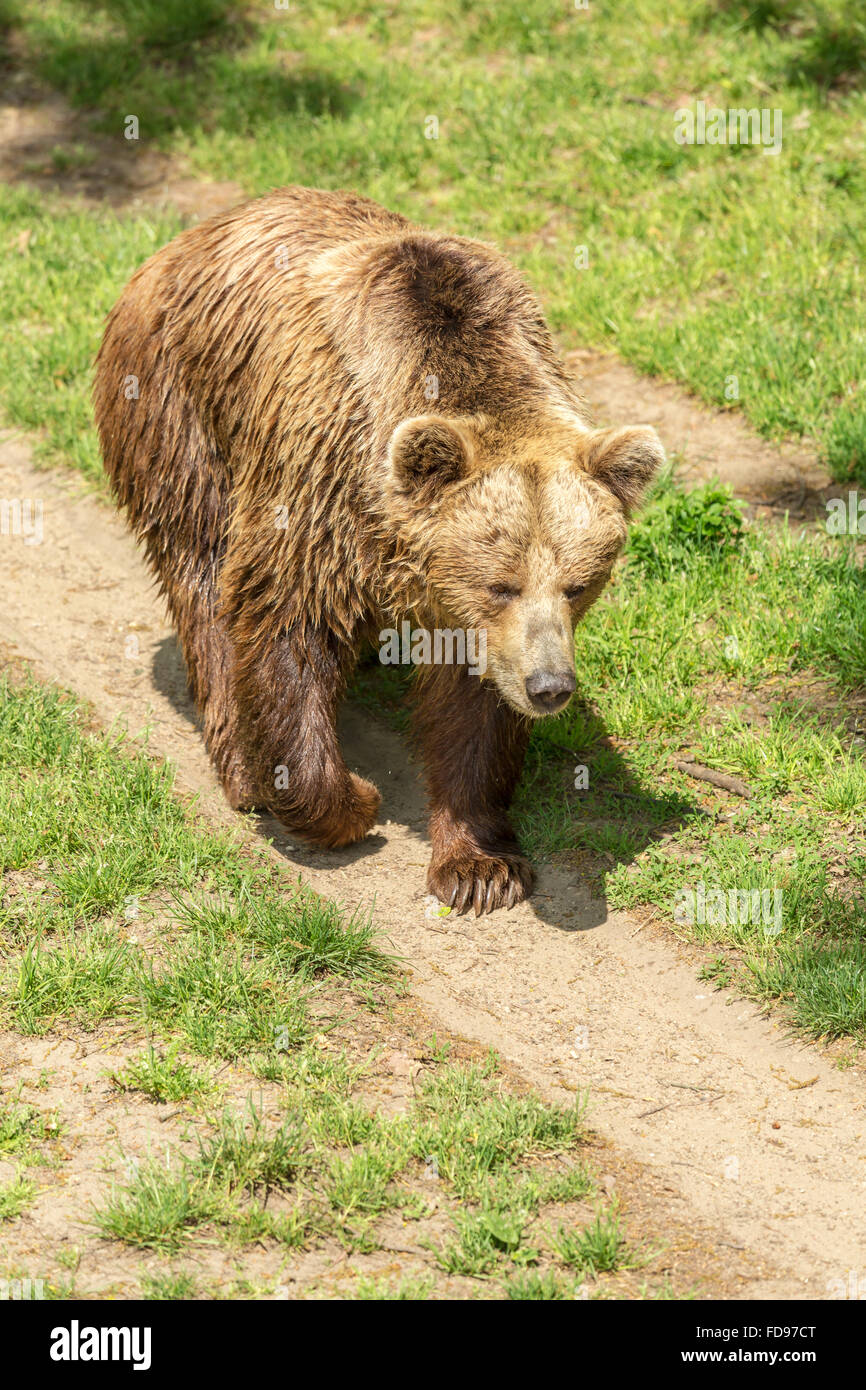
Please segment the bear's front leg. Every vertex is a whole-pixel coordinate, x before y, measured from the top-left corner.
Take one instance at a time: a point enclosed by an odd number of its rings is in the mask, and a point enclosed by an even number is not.
[[[235,688],[240,733],[250,768],[254,768],[259,799],[292,833],[324,848],[345,847],[363,838],[375,824],[381,798],[375,786],[347,769],[338,744],[335,723],[337,706],[345,685],[345,670],[352,656],[329,634],[307,634],[302,642],[298,633],[289,632],[264,651],[247,651],[238,665]]]
[[[534,880],[532,869],[520,850],[508,816],[508,808],[521,770],[529,735],[530,721],[506,705],[496,691],[461,666],[432,666],[422,674],[415,722],[427,776],[431,808],[430,825],[432,856],[427,878],[428,889],[442,902],[460,914],[472,906],[477,916],[500,907],[510,908],[530,894]]]

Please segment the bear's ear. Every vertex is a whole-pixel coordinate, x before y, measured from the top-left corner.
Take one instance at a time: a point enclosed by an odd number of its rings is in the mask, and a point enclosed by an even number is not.
[[[594,432],[589,438],[583,462],[586,471],[608,487],[620,501],[627,515],[638,505],[651,481],[665,460],[664,450],[655,430],[650,427],[627,427]]]
[[[432,501],[444,488],[466,476],[474,452],[470,433],[460,424],[441,416],[429,415],[404,420],[393,432],[388,453],[388,460],[392,484],[399,491],[427,502]]]

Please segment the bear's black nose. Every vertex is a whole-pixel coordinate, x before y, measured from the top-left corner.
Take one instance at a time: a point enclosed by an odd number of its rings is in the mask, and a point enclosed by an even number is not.
[[[526,678],[525,687],[528,697],[535,708],[546,713],[553,713],[564,707],[576,687],[576,680],[573,672],[565,671],[557,673],[541,671],[536,671]]]

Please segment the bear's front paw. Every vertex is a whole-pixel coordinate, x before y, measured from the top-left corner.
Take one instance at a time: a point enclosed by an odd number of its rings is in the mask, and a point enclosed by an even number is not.
[[[444,904],[460,915],[473,906],[476,917],[502,907],[510,909],[531,894],[534,881],[533,872],[527,860],[517,853],[503,853],[499,855],[475,854],[454,855],[430,866],[427,879],[428,889]]]

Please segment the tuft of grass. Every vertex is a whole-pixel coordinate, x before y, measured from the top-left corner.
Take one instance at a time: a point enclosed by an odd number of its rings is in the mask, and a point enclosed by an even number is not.
[[[262,895],[246,885],[235,901],[212,904],[192,901],[179,906],[179,919],[194,931],[208,931],[215,937],[231,936],[267,951],[268,955],[300,980],[310,980],[324,973],[364,980],[384,980],[393,968],[394,958],[384,954],[376,943],[376,932],[369,914],[357,912],[348,918],[335,903],[303,890],[288,898]]]
[[[142,1298],[147,1301],[180,1301],[194,1299],[197,1294],[197,1285],[194,1277],[184,1272],[178,1272],[143,1277],[141,1282]]]
[[[131,1178],[125,1183],[113,1183],[102,1206],[96,1209],[94,1220],[100,1232],[130,1245],[168,1252],[178,1251],[189,1235],[209,1224],[238,1227],[244,1239],[251,1240],[275,1234],[274,1224],[261,1207],[241,1211],[238,1204],[242,1196],[292,1185],[301,1162],[302,1133],[298,1125],[290,1121],[268,1132],[260,1111],[250,1102],[242,1114],[225,1111],[213,1135],[199,1141],[199,1154],[193,1159],[134,1164]]]
[[[611,1272],[624,1266],[629,1258],[620,1218],[615,1209],[604,1211],[599,1209],[592,1224],[582,1230],[574,1231],[561,1224],[551,1240],[555,1251],[566,1266],[595,1276],[599,1273]]]
[[[110,1074],[111,1083],[119,1090],[139,1092],[159,1103],[173,1102],[206,1096],[213,1091],[213,1083],[210,1076],[198,1070],[188,1063],[178,1059],[178,1049],[176,1044],[163,1051],[150,1044],[138,1057],[132,1058],[120,1069]]]
[[[19,1029],[25,1033],[37,1033],[51,1026],[62,1016],[91,1029],[109,1017],[128,1016],[134,1012],[137,1002],[136,992],[138,955],[130,945],[104,928],[94,928],[66,938],[48,948],[38,944],[30,945],[12,968],[7,979],[7,1005]]]
[[[372,1249],[376,1246],[370,1235],[374,1221],[387,1211],[403,1204],[406,1197],[392,1184],[405,1167],[408,1157],[408,1143],[400,1127],[378,1127],[359,1150],[346,1159],[336,1154],[329,1157],[323,1187],[326,1200],[332,1212],[334,1234],[349,1248]]]
[[[492,1178],[513,1166],[518,1159],[576,1147],[582,1137],[586,1098],[580,1095],[568,1108],[546,1105],[533,1095],[521,1096],[507,1093],[486,1068],[477,1065],[448,1067],[423,1084],[415,1101],[420,1121],[412,1146],[419,1161],[435,1160],[439,1177],[451,1183],[462,1200],[478,1201]]]
[[[825,453],[827,465],[833,477],[841,481],[856,481],[863,482],[866,477],[866,409],[861,401],[856,400],[840,405],[829,420],[825,437]]]
[[[526,1230],[530,1213],[515,1207],[508,1210],[484,1210],[462,1213],[455,1218],[458,1237],[445,1243],[435,1250],[437,1262],[447,1274],[479,1278],[487,1275],[505,1258],[518,1265],[536,1263],[539,1257],[539,1250],[526,1243]]]
[[[293,1183],[302,1160],[304,1135],[298,1122],[288,1120],[271,1132],[266,1131],[261,1113],[250,1103],[245,1114],[237,1115],[228,1110],[223,1114],[217,1133],[200,1143],[198,1170],[205,1187],[209,1189],[241,1190],[253,1194],[259,1189],[284,1188]]]
[[[39,1147],[59,1137],[62,1132],[61,1122],[55,1113],[43,1113],[30,1103],[20,1101],[20,1087],[13,1093],[6,1096],[0,1095],[0,1157],[27,1157],[28,1161],[35,1161],[39,1152]]]
[[[819,943],[808,941],[783,945],[770,959],[748,958],[745,965],[752,975],[754,988],[762,996],[785,1001],[794,1024],[816,1037],[832,1039],[845,1036],[866,1037],[866,945],[860,940],[852,943]]]
[[[292,975],[279,964],[262,955],[250,958],[237,947],[228,946],[203,932],[186,939],[176,955],[174,967],[157,974],[149,970],[142,974],[142,1016],[170,1031],[177,1031],[191,1050],[201,1055],[231,1059],[251,1054],[296,1047],[309,1035],[309,1019],[305,999]]]
[[[102,1207],[95,1209],[94,1222],[101,1234],[136,1247],[169,1253],[178,1250],[191,1230],[199,1228],[217,1215],[220,1209],[218,1201],[211,1198],[206,1189],[182,1168],[153,1162],[140,1166],[131,1181],[123,1185],[115,1183]]]
[[[737,551],[743,539],[743,505],[735,500],[730,487],[711,483],[685,493],[668,482],[657,489],[655,505],[648,508],[629,538],[628,551],[634,564],[644,575],[665,580],[672,574],[694,565],[703,558],[715,563]]]
[[[503,1282],[503,1289],[506,1298],[512,1301],[562,1301],[573,1297],[573,1285],[556,1272],[550,1271],[542,1273],[534,1270],[529,1270],[523,1273],[518,1273]]]
[[[358,1280],[349,1296],[354,1299],[365,1301],[428,1301],[432,1295],[435,1287],[435,1280],[429,1275],[406,1276],[395,1283],[385,1278],[363,1278]]]
[[[13,1220],[22,1214],[32,1202],[36,1194],[36,1184],[25,1175],[19,1172],[15,1178],[4,1184],[0,1184],[0,1221]]]

